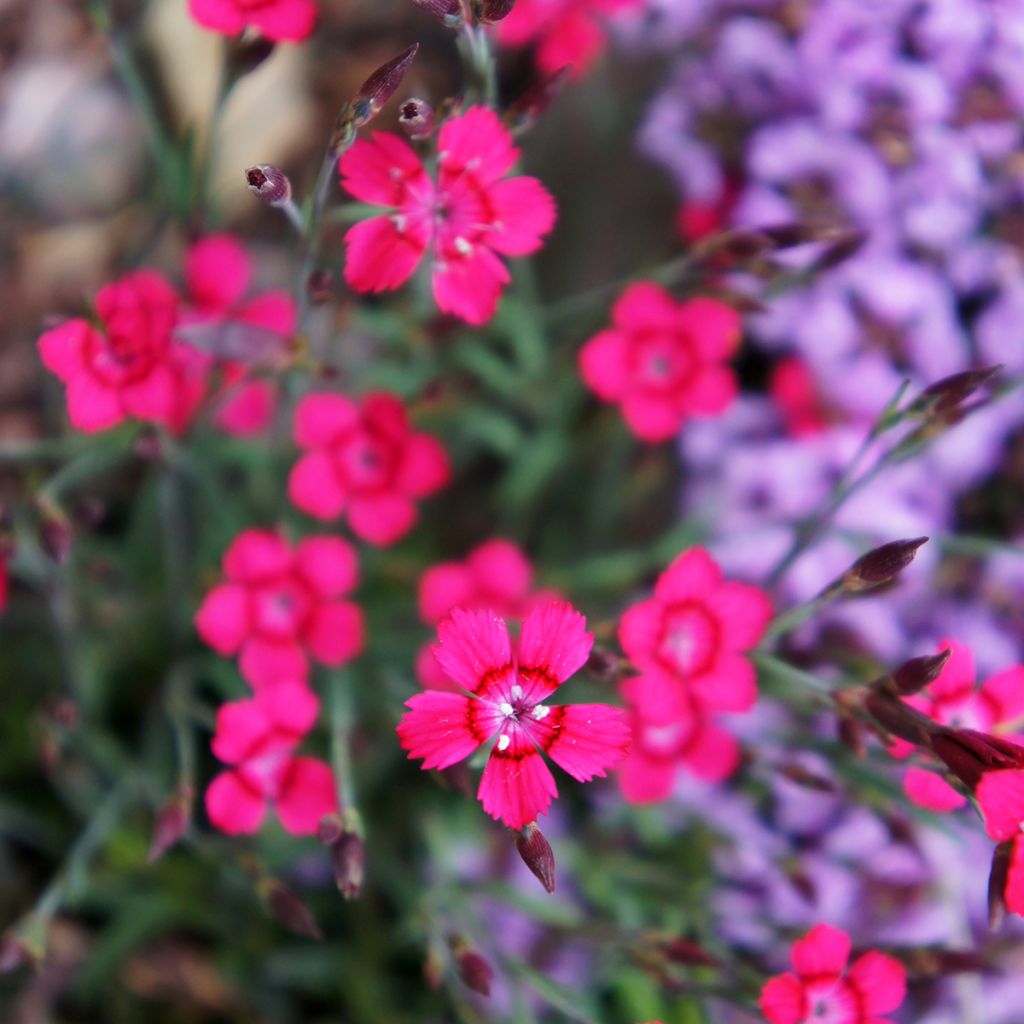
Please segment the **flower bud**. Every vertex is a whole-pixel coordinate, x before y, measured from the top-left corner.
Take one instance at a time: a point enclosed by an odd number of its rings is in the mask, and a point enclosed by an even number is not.
[[[991,930],[997,929],[1002,922],[1008,909],[1006,897],[1011,862],[1014,850],[1014,840],[999,843],[994,849],[988,884],[988,923]]]
[[[666,942],[662,947],[665,957],[672,962],[685,966],[703,966],[719,968],[723,965],[720,960],[709,953],[696,942],[682,937],[676,937]]]
[[[868,552],[854,563],[841,578],[840,589],[848,593],[855,593],[876,587],[894,580],[904,568],[912,562],[918,549],[930,538],[921,537],[913,539],[890,542]]]
[[[310,301],[315,305],[322,305],[329,301],[331,297],[334,283],[333,276],[329,270],[321,268],[311,271],[306,286]]]
[[[1010,769],[1024,769],[1024,747],[1005,739],[973,730],[943,728],[930,738],[930,748],[944,763],[952,774],[962,781],[971,791],[975,790],[984,775],[989,772]]]
[[[474,18],[477,23],[491,23],[501,21],[510,14],[514,6],[515,0],[471,0],[471,6]]]
[[[323,939],[323,935],[309,907],[291,890],[278,880],[265,876],[258,883],[258,891],[271,916],[292,933],[319,941]]]
[[[400,107],[398,119],[400,126],[407,136],[414,140],[421,140],[429,137],[433,131],[435,124],[435,114],[432,105],[423,99],[414,97],[405,101]]]
[[[321,820],[317,834],[319,839],[329,850],[337,887],[347,901],[359,897],[364,876],[365,850],[363,841],[356,828],[346,824],[336,815],[327,815]]]
[[[376,116],[395,92],[401,83],[419,48],[419,43],[414,43],[399,55],[381,66],[367,78],[350,104],[347,122],[354,128],[362,127]]]
[[[535,821],[526,825],[516,836],[516,848],[525,864],[538,879],[548,893],[553,893],[556,887],[555,872],[555,862],[552,848]]]
[[[252,72],[271,56],[276,46],[275,42],[258,32],[246,30],[241,36],[228,40],[227,58],[230,67],[236,77]]]
[[[503,117],[513,134],[519,134],[529,129],[551,105],[562,90],[570,75],[571,68],[567,65],[550,75],[546,75],[533,85],[508,107]]]
[[[822,255],[814,264],[812,272],[815,274],[829,270],[841,265],[857,254],[864,246],[869,236],[867,231],[851,230],[844,233],[835,241],[827,247]]]
[[[626,662],[624,658],[610,648],[599,645],[594,645],[586,665],[586,670],[603,681],[610,682],[617,682],[623,674],[626,667]]]
[[[834,794],[837,790],[836,784],[831,780],[806,768],[797,762],[789,762],[780,766],[779,771],[781,776],[798,785],[814,791]]]
[[[282,206],[291,200],[292,188],[289,178],[275,165],[255,165],[246,169],[245,174],[247,183],[251,192],[272,207]]]
[[[838,720],[838,737],[841,743],[857,757],[863,757],[867,748],[867,739],[863,723],[857,719],[846,714],[842,714]]]
[[[73,538],[73,534],[70,524],[62,514],[48,513],[41,526],[39,538],[43,549],[57,565],[65,565],[70,555]]]
[[[442,23],[445,27],[453,29],[461,28],[465,20],[465,16],[461,0],[412,0],[413,4]]]
[[[863,703],[865,709],[885,731],[916,746],[930,748],[933,736],[944,730],[943,726],[912,708],[901,700],[883,692],[873,691],[865,696]]]
[[[181,839],[189,825],[191,818],[194,793],[191,785],[183,784],[173,796],[162,807],[155,820],[147,863],[152,864],[161,858],[165,852]]]
[[[951,647],[937,654],[919,657],[908,660],[897,668],[892,675],[891,680],[897,692],[904,696],[915,694],[936,680],[942,672],[952,653]]]
[[[493,969],[487,960],[480,954],[466,944],[464,940],[459,940],[453,947],[456,970],[460,979],[467,988],[485,997],[489,997],[494,974]]]
[[[942,379],[928,386],[910,407],[910,412],[935,412],[940,413],[952,410],[961,405],[963,401],[1003,369],[1002,363],[977,370],[965,371]]]

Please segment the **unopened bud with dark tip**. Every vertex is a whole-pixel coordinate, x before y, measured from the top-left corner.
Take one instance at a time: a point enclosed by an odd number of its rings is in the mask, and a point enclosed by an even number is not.
[[[275,207],[284,205],[290,201],[292,194],[292,187],[289,179],[277,166],[264,164],[252,166],[246,169],[245,176],[250,191],[269,205]]]
[[[852,230],[846,232],[835,241],[828,246],[820,258],[814,263],[813,272],[818,273],[832,269],[846,262],[858,253],[865,245],[869,236],[868,231]]]
[[[774,240],[762,231],[751,229],[743,229],[716,233],[694,247],[693,255],[700,261],[713,259],[717,265],[749,262],[778,248]]]
[[[39,537],[42,548],[55,564],[62,565],[66,563],[70,555],[73,541],[73,533],[70,523],[62,514],[48,514],[41,525]]]
[[[555,100],[570,77],[571,66],[567,65],[550,75],[544,76],[509,106],[503,118],[513,134],[518,134],[530,129]]]
[[[191,785],[183,784],[178,790],[164,805],[159,812],[155,821],[148,855],[146,863],[152,864],[159,860],[167,850],[178,843],[184,834],[191,820],[194,792]]]
[[[414,97],[403,102],[399,110],[398,121],[400,126],[409,138],[416,140],[421,140],[429,137],[433,131],[435,124],[435,113],[431,104],[422,99]]]
[[[382,65],[367,78],[352,101],[347,121],[353,128],[360,128],[374,118],[393,95],[401,83],[419,48],[419,43],[414,43],[399,55]]]
[[[991,930],[997,929],[1004,919],[1008,910],[1006,896],[1015,843],[1011,840],[997,845],[994,850],[988,883],[988,925]]]
[[[242,35],[229,41],[228,45],[227,58],[230,67],[236,77],[252,72],[271,56],[276,47],[275,41],[270,39],[256,31],[246,30]]]
[[[835,793],[837,789],[836,784],[831,780],[807,769],[802,765],[796,762],[789,762],[779,766],[779,774],[790,781],[805,788],[819,792],[830,793]]]
[[[919,548],[929,540],[926,536],[913,539],[894,541],[873,549],[856,561],[841,579],[841,589],[848,593],[854,593],[873,588],[892,581],[912,562]]]
[[[516,836],[516,848],[525,864],[540,882],[548,893],[553,893],[556,887],[554,854],[552,848],[535,821],[526,825]]]
[[[311,302],[315,305],[322,305],[329,301],[332,295],[334,283],[333,275],[329,270],[321,268],[310,272],[306,287]]]
[[[453,29],[461,28],[465,21],[465,16],[461,0],[410,0],[414,5],[439,21],[446,27]]]
[[[974,730],[941,728],[930,737],[929,747],[943,762],[951,773],[973,792],[987,772],[1011,769],[1024,770],[1024,747],[1003,738]]]
[[[482,955],[472,948],[463,940],[454,945],[452,950],[454,955],[456,971],[460,979],[467,988],[485,997],[489,997],[494,975],[493,969],[488,961]]]
[[[911,659],[899,666],[891,676],[893,686],[900,695],[907,696],[917,693],[937,679],[946,665],[952,653],[951,647],[937,654],[924,656]]]
[[[321,821],[317,833],[319,839],[329,850],[337,887],[346,900],[356,899],[360,895],[364,876],[365,862],[365,847],[358,830],[354,825],[343,822],[338,815],[326,815]]]
[[[1002,363],[981,369],[966,371],[946,377],[928,386],[909,408],[913,412],[926,412],[945,413],[957,408],[972,394],[991,379],[1003,369]]]
[[[319,941],[323,939],[323,934],[310,908],[293,891],[277,880],[270,877],[262,877],[257,884],[258,891],[271,916],[287,929],[294,934]]]
[[[586,665],[586,670],[601,680],[608,682],[615,682],[623,675],[627,664],[624,658],[611,649],[600,645],[595,645],[591,652]]]
[[[686,966],[703,966],[721,968],[722,962],[711,954],[695,941],[681,937],[677,937],[666,942],[662,947],[665,957],[672,962]]]
[[[515,0],[471,0],[471,5],[475,21],[479,23],[491,23],[501,21],[510,14],[515,4]]]
[[[943,731],[944,727],[889,693],[873,691],[864,696],[863,707],[888,734],[904,740],[914,745],[929,749],[934,736]]]

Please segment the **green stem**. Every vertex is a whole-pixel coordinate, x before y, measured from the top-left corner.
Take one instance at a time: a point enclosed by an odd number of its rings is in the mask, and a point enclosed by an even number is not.
[[[352,681],[347,673],[338,671],[331,674],[329,686],[331,746],[331,758],[337,792],[342,814],[346,827],[360,835],[362,834],[361,820],[356,803],[351,753],[351,732],[353,720],[352,691]]]
[[[208,218],[212,177],[216,161],[215,159],[220,141],[221,127],[228,100],[238,80],[237,70],[229,58],[226,43],[222,46],[220,67],[216,97],[201,155],[198,161],[194,178],[195,188],[192,205],[204,224]]]

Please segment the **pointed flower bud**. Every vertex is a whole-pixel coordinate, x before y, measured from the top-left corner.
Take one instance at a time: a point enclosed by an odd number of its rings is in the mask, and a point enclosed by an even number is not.
[[[461,28],[465,21],[465,16],[461,0],[410,0],[413,4],[442,23],[445,27],[453,29]]]
[[[885,691],[873,690],[864,697],[863,705],[865,710],[890,734],[914,745],[930,749],[933,737],[946,728]]]
[[[330,300],[334,283],[333,276],[330,271],[324,268],[320,268],[312,271],[309,276],[306,287],[311,302],[315,305],[322,305]]]
[[[470,0],[474,18],[479,23],[491,23],[501,21],[510,14],[514,6],[515,0]]]
[[[274,878],[264,877],[258,882],[258,891],[271,916],[292,933],[319,941],[323,939],[323,934],[310,908],[290,889]]]
[[[456,970],[460,979],[467,988],[485,997],[489,997],[494,974],[493,969],[488,961],[463,940],[459,940],[453,948]]]
[[[544,76],[510,105],[505,114],[505,120],[514,134],[518,134],[529,129],[551,105],[562,90],[570,75],[571,68],[567,65],[553,74]]]
[[[663,946],[663,951],[666,958],[672,962],[685,966],[693,966],[722,967],[722,962],[711,954],[695,941],[681,937],[676,937],[666,942]]]
[[[1007,889],[1011,863],[1014,851],[1015,840],[1001,842],[994,849],[988,884],[988,923],[991,930],[997,929],[1002,922],[1007,911]]]
[[[173,796],[162,807],[155,820],[147,863],[152,864],[159,860],[167,850],[176,844],[182,838],[191,820],[194,792],[191,785],[183,784]]]
[[[363,126],[375,117],[395,92],[401,83],[419,48],[419,43],[414,43],[399,55],[381,66],[370,75],[360,88],[350,105],[347,123],[356,129]]]
[[[944,378],[928,386],[909,408],[913,412],[932,412],[941,413],[949,411],[961,405],[963,401],[1002,370],[1002,363],[981,369],[966,371]]]
[[[938,654],[919,657],[908,660],[897,668],[891,677],[893,685],[900,695],[907,696],[917,693],[938,678],[952,654],[952,649],[948,648]]]
[[[407,136],[414,140],[421,140],[429,137],[433,131],[435,124],[435,113],[431,104],[422,99],[413,97],[407,100],[400,107],[398,120],[400,126]]]
[[[228,40],[227,59],[235,77],[250,73],[273,54],[277,42],[254,30],[245,30],[242,35]]]
[[[527,867],[538,879],[548,893],[553,893],[556,887],[554,854],[552,848],[535,821],[524,826],[516,836],[516,848]]]
[[[365,854],[364,844],[357,828],[352,824],[346,824],[336,814],[326,815],[321,821],[317,833],[319,840],[329,849],[337,887],[347,901],[359,897],[364,876]]]
[[[856,561],[841,579],[841,589],[848,593],[855,593],[876,587],[894,580],[904,568],[912,562],[918,549],[928,541],[926,536],[913,539],[894,541],[873,549]]]
[[[869,236],[869,232],[858,230],[849,230],[827,247],[822,255],[815,263],[813,269],[815,274],[835,268],[846,262],[854,256],[863,248]]]
[[[931,737],[930,748],[945,764],[951,773],[959,779],[973,792],[981,780],[987,773],[1011,769],[1024,770],[1024,747],[1005,739],[973,730],[945,728]]]
[[[251,192],[272,207],[282,206],[291,199],[292,191],[290,180],[280,169],[273,165],[255,165],[246,169],[245,174],[247,183]]]

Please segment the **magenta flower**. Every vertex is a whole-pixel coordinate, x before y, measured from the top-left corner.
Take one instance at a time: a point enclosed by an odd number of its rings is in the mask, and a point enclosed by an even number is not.
[[[895,958],[871,950],[860,957],[847,969],[851,948],[850,939],[844,931],[821,923],[792,946],[792,960],[795,971],[772,978],[762,989],[760,1000],[761,1011],[771,1024],[892,1024],[880,1016],[898,1008],[904,1000],[906,989],[906,971]]]
[[[975,790],[975,797],[982,815],[986,831],[990,838],[998,842],[1014,839],[1024,833],[1024,769],[1005,769],[984,772]]]
[[[907,703],[942,724],[986,733],[995,731],[1001,733],[1024,716],[1024,666],[1016,665],[995,674],[977,688],[974,658],[969,648],[953,639],[944,639],[939,645],[939,651],[950,649],[951,655],[939,676],[920,693],[904,698]],[[919,767],[909,767],[904,778],[904,788],[911,802],[935,812],[947,812],[966,805],[968,799],[939,775]],[[897,740],[888,748],[893,757],[902,758],[909,756],[915,748],[905,741]]]
[[[409,278],[429,248],[432,253],[432,290],[439,309],[478,326],[493,317],[501,291],[511,277],[500,256],[525,256],[537,250],[555,222],[555,202],[536,178],[523,176],[505,178],[520,154],[495,111],[477,105],[444,123],[438,135],[438,172],[435,184],[417,154],[405,141],[393,134],[375,133],[371,140],[359,139],[339,160],[342,187],[362,201],[391,207],[394,212],[358,223],[347,232],[346,280],[358,293],[395,290]]]
[[[522,620],[534,607],[562,599],[553,591],[532,592],[533,566],[519,547],[505,539],[494,539],[477,546],[463,562],[452,561],[436,565],[425,571],[420,580],[418,601],[421,619],[429,625],[436,625],[456,607],[471,610],[488,608],[506,620]],[[452,689],[453,685],[434,658],[431,648],[428,644],[417,656],[416,673],[422,685],[440,689]]]
[[[214,234],[200,239],[189,248],[185,265],[185,275],[192,306],[181,319],[185,325],[202,324],[234,328],[242,335],[235,345],[245,347],[244,331],[246,327],[280,337],[282,350],[295,331],[297,314],[294,301],[289,293],[281,291],[266,291],[245,299],[252,276],[252,263],[242,244],[230,234]],[[245,437],[252,436],[266,429],[273,415],[277,399],[277,389],[271,382],[264,380],[246,380],[246,365],[228,359],[222,366],[225,392],[213,422],[228,434]]]
[[[283,827],[293,835],[313,835],[323,815],[338,811],[333,773],[327,764],[314,758],[293,756],[293,751],[314,724],[320,707],[317,699],[304,683],[282,682],[271,689],[258,692],[255,698],[225,704],[218,710],[212,748],[218,759],[232,767],[216,777],[207,788],[205,800],[208,817],[213,825],[227,834],[248,834],[256,832],[264,820],[268,803],[273,804]]]
[[[497,735],[477,791],[486,813],[518,830],[546,811],[557,792],[555,781],[541,754],[542,750],[574,778],[583,782],[602,776],[627,754],[630,727],[623,710],[600,704],[550,706],[542,702],[587,661],[593,640],[583,616],[562,602],[533,610],[524,622],[515,657],[505,621],[491,610],[456,610],[438,626],[439,643],[434,647],[435,657],[446,673],[465,693],[426,690],[412,697],[396,730],[410,758],[423,758],[423,769],[446,768],[460,761]]]
[[[189,0],[189,11],[195,21],[203,27],[225,35],[238,35],[251,26],[271,41],[300,42],[311,34],[317,19],[317,6],[314,0]]]
[[[1024,834],[1019,834],[1013,838],[1006,883],[1003,895],[1004,903],[1008,911],[1024,917]]]
[[[87,319],[72,319],[44,333],[37,342],[43,364],[65,383],[68,412],[72,426],[86,432],[102,431],[131,418],[159,422],[174,430],[181,429],[205,389],[205,359],[199,354],[171,339],[178,315],[178,299],[171,285],[155,271],[135,271],[101,289],[96,298],[96,311],[104,331],[99,331]]]
[[[338,668],[361,652],[364,642],[363,612],[355,603],[340,599],[355,587],[358,574],[356,555],[351,546],[339,538],[323,536],[305,538],[292,550],[280,535],[270,530],[248,529],[237,536],[223,557],[224,581],[209,592],[195,616],[196,627],[202,639],[223,656],[239,655],[240,672],[256,689],[271,688],[283,680],[306,680],[309,670],[307,652],[321,664]]]
[[[322,394],[305,396],[296,409],[295,442],[306,451],[293,468],[289,480],[289,497],[298,508],[320,520],[333,520],[344,514],[352,531],[361,539],[381,547],[393,544],[412,528],[418,517],[416,500],[431,495],[447,483],[452,473],[445,449],[435,437],[412,431],[405,408],[399,398],[386,393],[368,393],[359,404],[342,395]]]
[[[767,594],[755,587],[723,579],[719,566],[703,548],[693,548],[679,555],[659,577],[653,597],[629,608],[620,620],[619,639],[626,654],[643,675],[631,683],[631,700],[644,706],[646,716],[684,716],[688,710],[688,697],[705,710],[746,711],[756,702],[756,675],[752,663],[742,654],[756,646],[773,614]]]
[[[673,438],[687,418],[718,415],[730,405],[738,391],[734,372],[724,364],[739,344],[741,321],[734,309],[712,298],[697,298],[678,303],[659,285],[646,282],[633,285],[625,290],[612,308],[612,326],[588,340],[579,353],[580,371],[585,382],[601,400],[619,404],[630,429],[642,440],[655,442]]]
[[[733,774],[740,762],[740,749],[734,737],[717,725],[711,716],[691,700],[683,697],[682,706],[666,709],[664,705],[649,708],[644,700],[650,690],[639,677],[624,681],[623,694],[629,706],[632,731],[632,742],[629,755],[621,766],[619,777],[621,790],[626,801],[633,804],[645,804],[665,800],[671,795],[676,776],[681,768],[708,782],[721,782]]]
[[[496,26],[497,36],[502,45],[521,46],[536,43],[536,64],[544,73],[551,75],[570,65],[573,77],[581,77],[606,47],[606,34],[602,24],[603,17],[641,5],[646,0],[517,0],[512,12]]]

